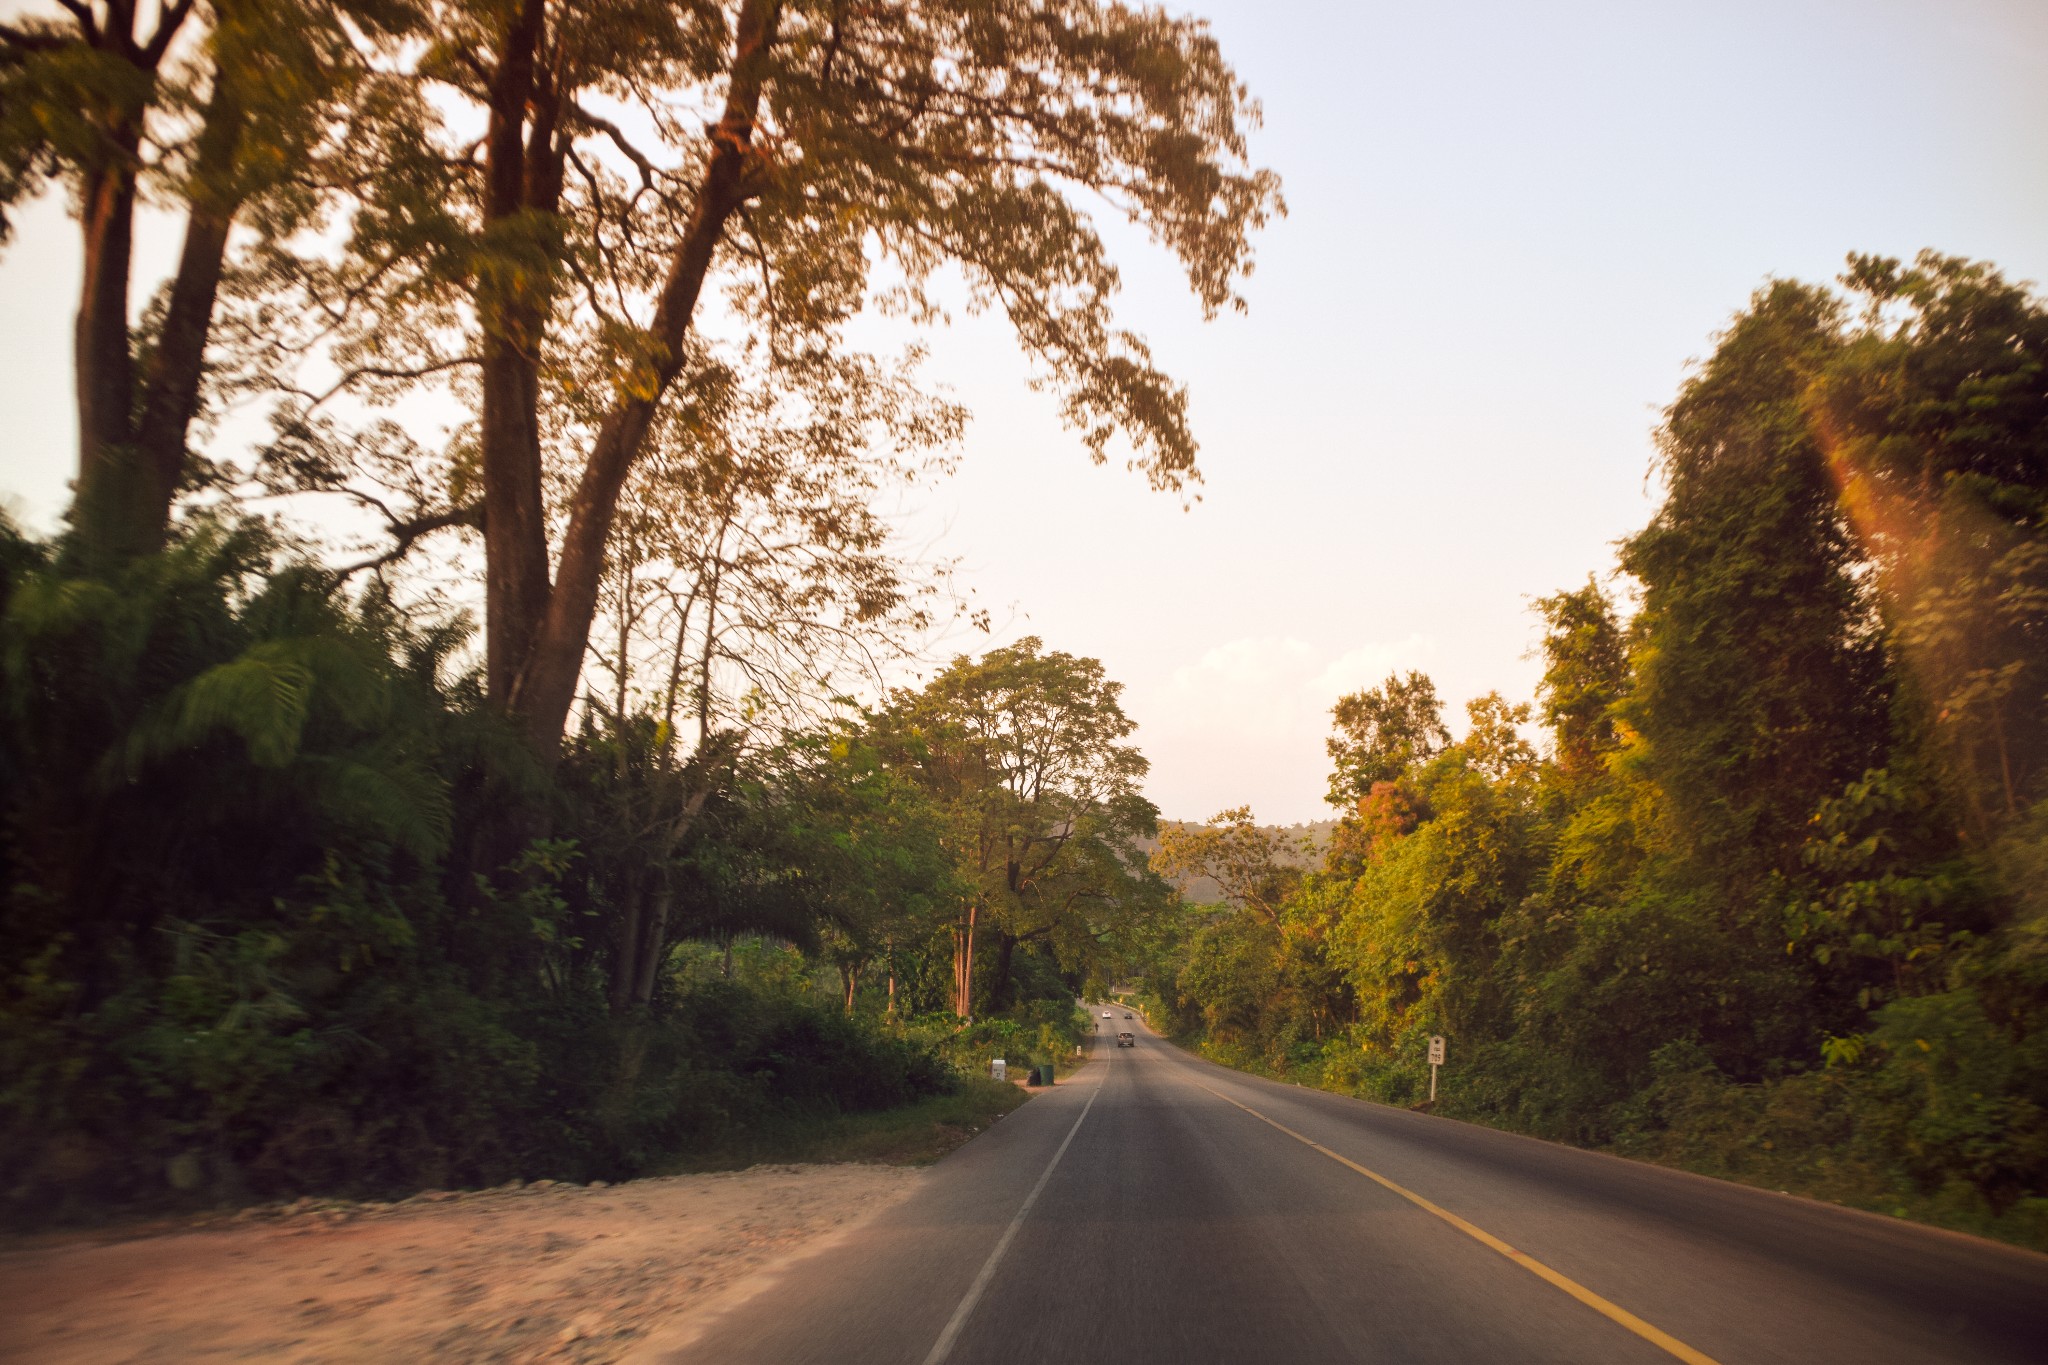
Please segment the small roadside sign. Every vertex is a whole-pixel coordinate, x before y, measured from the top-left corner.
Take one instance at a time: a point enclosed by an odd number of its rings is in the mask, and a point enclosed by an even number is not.
[[[1429,1038],[1428,1053],[1428,1062],[1433,1066],[1443,1065],[1445,1058],[1445,1038],[1440,1035],[1434,1035]]]

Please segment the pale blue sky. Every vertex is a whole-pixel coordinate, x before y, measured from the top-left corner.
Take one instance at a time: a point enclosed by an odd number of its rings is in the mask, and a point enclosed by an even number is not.
[[[915,533],[962,557],[978,596],[1054,647],[1099,656],[1123,682],[1155,770],[1150,792],[1170,817],[1195,818],[1246,801],[1270,821],[1320,818],[1328,704],[1398,665],[1425,667],[1456,702],[1493,688],[1526,698],[1536,675],[1527,600],[1610,567],[1613,543],[1650,514],[1650,431],[1690,360],[1767,275],[1828,279],[1851,249],[1906,255],[1924,246],[1995,261],[2017,279],[2048,280],[2048,0],[1782,0],[1772,3],[1200,3],[1230,57],[1267,109],[1256,156],[1283,174],[1292,215],[1262,238],[1249,315],[1203,325],[1164,261],[1137,240],[1122,244],[1130,321],[1191,389],[1208,484],[1192,512],[1122,470],[1090,467],[992,321],[967,319],[934,340],[934,367],[978,413],[961,473],[912,519]],[[40,525],[60,511],[69,470],[68,333],[76,266],[68,229],[48,209],[28,215],[0,270],[0,398],[12,420],[0,486]]]

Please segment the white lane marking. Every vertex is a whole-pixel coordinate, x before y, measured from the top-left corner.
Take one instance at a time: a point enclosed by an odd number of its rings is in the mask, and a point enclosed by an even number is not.
[[[992,1279],[997,1267],[1092,1107],[1106,1083],[1106,1076],[1097,1084],[1090,1098],[997,1243],[925,1359],[922,1365],[943,1365],[970,1316]]]

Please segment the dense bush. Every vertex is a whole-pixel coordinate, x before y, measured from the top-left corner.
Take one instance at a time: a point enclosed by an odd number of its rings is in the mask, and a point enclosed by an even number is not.
[[[992,1059],[1003,1058],[1013,1070],[1066,1061],[1093,1029],[1087,1012],[1076,1007],[1070,993],[1062,989],[1057,997],[1023,1001],[1005,1015],[980,1018],[965,1026],[946,1016],[933,1016],[913,1028],[962,1072],[985,1075]]]
[[[46,546],[0,531],[1,938],[8,944],[0,996],[0,1200],[15,1218],[168,1195],[228,1200],[309,1190],[383,1194],[428,1185],[624,1175],[773,1118],[880,1108],[950,1088],[953,1074],[930,1048],[846,1019],[829,1001],[717,983],[661,982],[646,1006],[622,1008],[607,987],[617,905],[605,790],[572,762],[567,786],[540,768],[454,664],[460,625],[420,628],[375,588],[351,598],[254,527],[196,524],[164,555],[130,564],[114,581],[71,575]],[[764,855],[706,846],[749,824],[735,815],[672,851],[677,863],[756,866]],[[675,915],[674,933],[722,924],[718,883],[697,878],[698,903]],[[738,919],[767,914],[732,892]]]
[[[1323,865],[1276,902],[1247,893],[1191,917],[1145,978],[1162,1024],[1221,1059],[1397,1104],[1428,1095],[1427,1037],[1450,1039],[1438,1111],[2048,1245],[2048,598],[2048,308],[1985,266],[1926,255],[1914,264],[1853,257],[1841,291],[1777,281],[1756,294],[1668,410],[1660,444],[1666,496],[1648,526],[1621,545],[1637,611],[1628,621],[1597,582],[1539,600],[1546,670],[1536,701],[1553,743],[1542,756],[1519,733],[1536,709],[1480,697],[1453,744],[1429,679],[1412,672],[1338,703],[1333,790],[1348,803]],[[1279,858],[1259,876],[1227,868],[1237,886],[1286,883]]]

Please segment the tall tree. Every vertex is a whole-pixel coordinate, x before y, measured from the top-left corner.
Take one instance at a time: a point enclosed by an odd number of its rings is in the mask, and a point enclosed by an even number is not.
[[[1442,705],[1431,678],[1413,669],[1404,676],[1391,673],[1382,685],[1341,697],[1332,709],[1335,732],[1325,743],[1334,765],[1328,798],[1333,805],[1348,807],[1370,794],[1375,784],[1397,781],[1412,765],[1430,760],[1451,742],[1442,718]]]
[[[1158,371],[1142,341],[1114,325],[1115,270],[1080,200],[1085,196],[1144,228],[1176,255],[1204,308],[1236,307],[1252,231],[1279,207],[1275,177],[1247,165],[1244,131],[1257,112],[1201,22],[1083,0],[1028,6],[945,0],[872,7],[835,0],[641,0],[597,7],[565,0],[442,0],[427,11],[436,40],[413,69],[438,100],[467,108],[367,191],[355,241],[361,262],[326,279],[327,302],[374,297],[409,308],[421,324],[391,340],[383,308],[364,313],[355,333],[364,348],[409,347],[422,328],[475,335],[377,369],[422,373],[461,358],[477,368],[476,480],[486,505],[488,675],[492,694],[551,752],[576,693],[622,492],[676,386],[724,344],[771,354],[786,381],[845,351],[843,326],[870,304],[932,319],[951,301],[948,266],[965,278],[969,306],[1001,310],[1098,461],[1120,437],[1157,486],[1176,488],[1196,476],[1183,390]]]
[[[1298,890],[1306,870],[1312,865],[1313,841],[1258,826],[1248,805],[1218,812],[1203,827],[1170,826],[1162,830],[1150,866],[1163,877],[1178,884],[1205,877],[1214,880],[1229,901],[1271,925],[1277,922],[1286,901]]]
[[[1910,717],[1978,841],[1988,842],[2048,793],[2048,308],[1986,265],[1925,253],[1909,268],[1889,258],[1852,257],[1845,281],[1866,303],[1864,323],[1808,394],[1814,421],[1860,548],[1878,567],[1882,610],[1896,642],[1907,686],[1925,714]]]
[[[79,458],[72,524],[86,565],[105,570],[163,545],[174,497],[187,471],[189,433],[200,410],[207,351],[233,228],[260,207],[270,232],[288,234],[303,220],[312,168],[346,133],[345,102],[365,77],[354,40],[402,17],[402,0],[169,0],[153,7],[113,0],[62,0],[63,17],[28,17],[0,27],[0,210],[38,192],[52,176],[69,186],[82,230],[83,270],[73,347]],[[145,190],[163,191],[185,211],[183,246],[164,292],[138,325],[130,310],[136,208]]]
[[[1357,994],[1362,1022],[1375,1045],[1394,1042],[1405,1030],[1454,1031],[1474,1040],[1500,1036],[1507,1004],[1492,971],[1502,951],[1502,921],[1527,895],[1539,866],[1534,829],[1540,816],[1524,782],[1497,780],[1487,759],[1499,746],[1483,739],[1478,745],[1460,744],[1412,770],[1408,777],[1430,817],[1401,837],[1384,841],[1349,890],[1349,900],[1333,938],[1332,956],[1341,963]]]
[[[1642,737],[1644,769],[1669,801],[1673,834],[1695,859],[1696,874],[1744,911],[1765,876],[1796,872],[1807,822],[1819,805],[1881,758],[1885,721],[1883,661],[1873,633],[1872,603],[1857,574],[1859,552],[1836,502],[1835,486],[1807,410],[1806,389],[1843,345],[1841,304],[1826,290],[1780,281],[1758,292],[1669,410],[1659,443],[1670,493],[1648,526],[1623,544],[1622,565],[1644,585],[1632,643],[1636,680],[1623,716]]]
[[[1543,655],[1546,668],[1538,691],[1544,723],[1554,731],[1557,767],[1570,778],[1597,775],[1619,743],[1614,713],[1625,692],[1628,676],[1626,640],[1611,599],[1590,576],[1584,587],[1538,598],[1534,605],[1544,621]]]
[[[1120,708],[1122,685],[1108,679],[1099,661],[1044,649],[1038,637],[1028,637],[977,659],[959,658],[919,693],[899,693],[882,724],[886,748],[948,812],[948,843],[969,893],[954,931],[954,1010],[963,1019],[973,1014],[977,943],[983,936],[995,939],[994,1006],[1005,1004],[1010,954],[1025,941],[1084,951],[1102,922],[1127,913],[1159,888],[1133,851],[1136,841],[1156,832],[1156,809],[1138,793],[1148,762],[1127,740],[1136,727]]]

